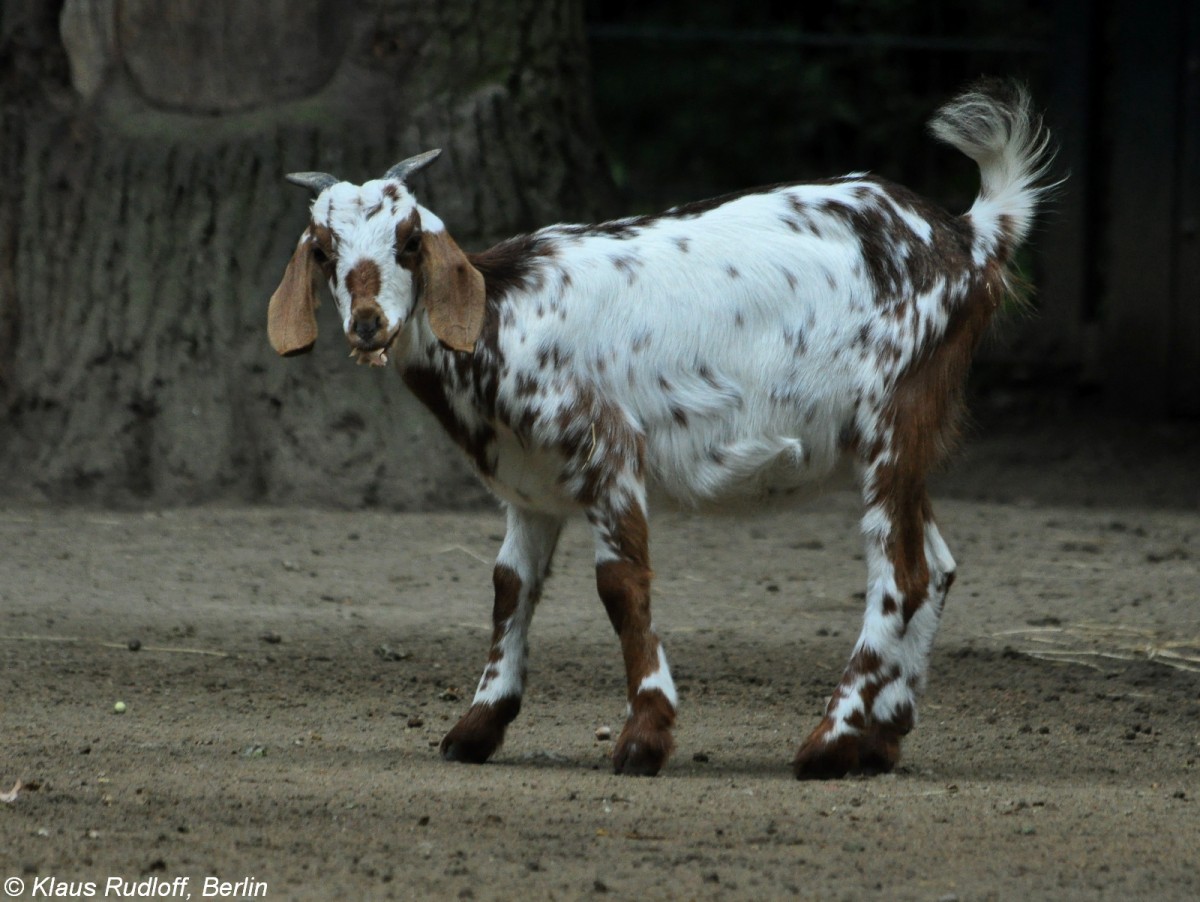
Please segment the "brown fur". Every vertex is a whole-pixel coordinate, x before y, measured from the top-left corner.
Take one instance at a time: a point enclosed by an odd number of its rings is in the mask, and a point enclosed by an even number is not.
[[[631,714],[614,749],[613,760],[615,772],[636,775],[653,775],[659,771],[671,753],[674,744],[670,731],[675,719],[675,709],[660,690],[638,692],[643,679],[658,671],[659,641],[651,629],[650,606],[650,586],[652,575],[649,565],[647,524],[641,509],[632,508],[617,515],[610,527],[614,548],[621,558],[597,565],[597,589],[610,620],[620,640],[627,679],[627,695],[631,708]]]
[[[471,263],[451,237],[446,232],[425,232],[421,245],[422,299],[428,315],[431,329],[441,342],[455,351],[468,352],[473,350],[483,328],[486,309],[485,281],[483,275]]]
[[[541,258],[553,256],[553,251],[547,243],[540,239],[530,236],[518,236],[500,243],[484,251],[467,255],[469,263],[483,274],[488,300],[495,300],[531,286],[534,280],[542,278],[535,271],[535,263]]]
[[[615,745],[612,760],[615,773],[633,776],[654,776],[660,771],[674,749],[674,742],[671,731],[675,721],[675,710],[661,691],[655,690],[650,692],[639,693],[634,702],[632,715],[627,721]]]
[[[268,334],[271,345],[281,356],[291,356],[309,352],[315,343],[318,331],[315,311],[318,305],[317,284],[318,270],[305,233],[296,247],[278,287],[270,298],[268,310]]]
[[[352,311],[362,306],[374,303],[378,297],[381,286],[381,276],[378,265],[372,260],[362,259],[357,262],[346,275],[346,287],[351,296],[351,307]]]
[[[447,760],[480,764],[486,762],[502,743],[507,727],[518,715],[521,705],[521,699],[513,697],[502,699],[494,704],[474,704],[441,741],[440,750],[442,757]]]
[[[482,475],[491,475],[494,465],[489,453],[495,437],[495,431],[489,426],[474,430],[465,425],[453,410],[446,393],[446,384],[436,371],[430,368],[411,366],[403,372],[403,381],[423,405],[431,412],[454,441],[466,452]]]

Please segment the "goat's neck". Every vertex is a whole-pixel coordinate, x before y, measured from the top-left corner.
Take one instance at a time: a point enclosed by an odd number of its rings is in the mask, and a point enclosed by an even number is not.
[[[497,377],[494,355],[482,347],[471,353],[457,352],[446,347],[432,334],[425,311],[419,307],[397,340],[396,365],[405,382],[418,398],[435,416],[455,441],[472,455],[480,453],[477,447],[493,430]]]

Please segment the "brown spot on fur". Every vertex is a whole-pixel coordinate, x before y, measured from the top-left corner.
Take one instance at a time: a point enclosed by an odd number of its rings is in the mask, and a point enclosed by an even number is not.
[[[615,268],[625,276],[628,285],[632,286],[635,282],[637,277],[637,270],[640,266],[641,262],[637,257],[630,255],[615,255],[610,258]]]
[[[563,484],[576,480],[575,500],[587,506],[606,496],[614,480],[623,473],[630,472],[640,478],[644,468],[645,437],[632,428],[619,407],[601,398],[587,385],[575,387],[574,400],[555,411],[554,423],[559,449],[566,461],[560,480]],[[595,453],[597,446],[603,446],[604,454]]]
[[[887,550],[903,600],[903,621],[907,624],[926,599],[930,576],[924,550],[925,523],[933,519],[926,488],[926,474],[944,457],[955,437],[962,405],[962,393],[972,356],[994,310],[986,286],[992,274],[986,272],[975,277],[975,290],[965,301],[954,308],[944,334],[900,374],[889,405],[883,411],[885,421],[890,427],[892,460],[877,467],[869,503],[882,504],[892,525]],[[869,451],[868,461],[883,451],[882,447]]]
[[[610,528],[618,559],[603,562],[596,567],[598,593],[621,643],[627,679],[627,693],[632,712],[614,750],[614,770],[618,773],[653,775],[659,771],[673,747],[670,730],[675,718],[674,708],[661,691],[637,692],[644,679],[658,671],[658,640],[651,630],[650,599],[651,573],[648,560],[648,527],[641,509],[632,507],[617,514]]]
[[[556,252],[553,242],[548,239],[525,235],[509,239],[481,252],[467,255],[468,261],[484,276],[486,296],[490,300],[497,300],[512,293],[529,289],[536,290],[542,283],[541,266],[546,260],[555,256]]]
[[[405,383],[414,394],[431,412],[450,436],[469,455],[482,475],[491,475],[492,463],[488,452],[495,438],[494,430],[485,424],[473,429],[461,420],[449,402],[443,380],[435,370],[420,366],[411,366],[402,373]]]
[[[880,671],[883,665],[882,660],[876,651],[864,646],[854,654],[847,669],[851,672],[863,675],[876,673]]]
[[[808,351],[807,338],[803,329],[798,326],[795,330],[785,329],[784,335],[785,341],[788,345],[792,347],[794,356],[799,357],[804,356]]]
[[[599,236],[621,240],[628,240],[637,236],[640,232],[639,225],[649,217],[630,217],[593,224],[580,224],[560,225],[555,227],[556,231],[565,236],[578,237]]]
[[[633,697],[643,678],[657,668],[657,644],[650,633],[650,592],[651,572],[645,564],[632,560],[620,559],[599,563],[596,568],[597,588],[613,628],[621,639],[626,661],[629,698]],[[646,557],[642,549],[637,555]]]
[[[948,272],[969,270],[971,263],[971,242],[973,230],[967,218],[954,216],[927,201],[908,189],[883,179],[868,177],[871,188],[859,187],[854,191],[859,203],[855,206],[838,200],[824,200],[819,207],[823,214],[840,219],[848,223],[860,241],[867,276],[872,284],[877,301],[885,305],[929,290]],[[897,210],[902,209],[928,222],[931,228],[930,243],[923,242]],[[898,256],[893,248],[899,244],[907,245],[910,252],[906,257]]]
[[[373,260],[364,258],[356,262],[347,274],[345,280],[346,288],[351,297],[351,306],[352,310],[358,307],[373,304],[377,299],[381,286],[381,274],[377,263]]]
[[[414,208],[406,219],[397,222],[394,231],[394,253],[397,264],[413,273],[418,271],[420,264],[419,246],[410,245],[410,241],[421,225],[418,211]]]
[[[308,229],[310,241],[311,252],[323,275],[335,288],[339,284],[339,278],[336,265],[336,239],[331,229],[321,224],[310,222]]]
[[[915,713],[911,704],[902,704],[888,721],[875,721],[876,728],[881,732],[885,732],[900,737],[904,736],[911,732],[915,724]]]
[[[540,393],[540,388],[541,384],[539,380],[529,374],[519,373],[516,378],[514,393],[517,398],[526,398],[534,396]]]
[[[825,718],[801,746],[793,762],[793,771],[797,779],[838,779],[852,773],[861,774],[889,773],[900,759],[900,738],[885,730],[872,727],[861,733],[846,733],[831,741],[827,738],[833,727],[833,723]]]
[[[309,231],[313,238],[314,244],[320,248],[323,252],[331,258],[335,256],[336,250],[336,243],[334,235],[331,229],[325,225],[314,222],[310,222]]]
[[[493,615],[493,646],[498,645],[503,636],[508,621],[516,612],[519,605],[522,582],[515,570],[505,564],[496,564],[493,573],[494,598]]]

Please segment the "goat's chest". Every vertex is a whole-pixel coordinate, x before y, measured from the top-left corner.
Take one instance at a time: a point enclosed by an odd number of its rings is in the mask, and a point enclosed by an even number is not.
[[[480,476],[490,491],[502,500],[520,507],[564,514],[578,508],[580,503],[568,487],[564,471],[568,460],[559,449],[533,443],[526,437],[519,436],[506,425],[496,424],[493,428],[486,467],[480,468]]]

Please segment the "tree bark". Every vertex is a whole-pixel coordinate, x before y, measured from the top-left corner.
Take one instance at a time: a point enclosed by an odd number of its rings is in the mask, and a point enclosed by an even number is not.
[[[74,501],[178,503],[220,498],[412,508],[476,503],[484,497],[463,462],[393,374],[355,367],[345,356],[329,301],[321,315],[325,337],[308,358],[275,358],[264,336],[266,303],[304,226],[309,196],[282,181],[284,172],[319,169],[356,182],[376,177],[401,158],[438,146],[446,152],[415,187],[467,248],[559,219],[591,219],[611,210],[613,196],[593,124],[579,0],[267,0],[252,4],[231,0],[7,0],[0,28],[0,294],[0,469],[5,493]]]

